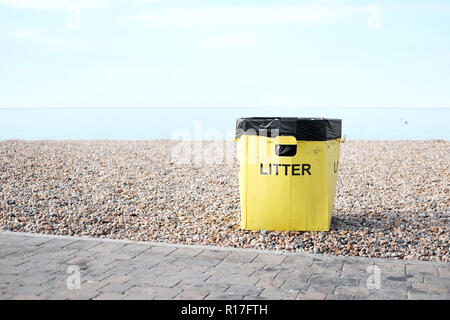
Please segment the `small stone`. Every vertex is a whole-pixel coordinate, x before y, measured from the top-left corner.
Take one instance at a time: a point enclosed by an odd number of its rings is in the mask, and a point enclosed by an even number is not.
[[[450,226],[446,180],[450,142],[443,140],[411,141],[349,141],[341,145],[341,158],[330,232],[248,231],[240,229],[240,208],[238,166],[234,145],[228,162],[224,162],[223,152],[200,153],[208,160],[201,163],[179,163],[171,157],[174,145],[193,147],[192,142],[157,141],[36,141],[0,140],[0,178],[4,183],[0,187],[0,226],[5,230],[55,234],[177,243],[217,245],[231,247],[333,254],[399,259],[450,262],[449,242]],[[216,142],[202,141],[202,147],[211,147]]]

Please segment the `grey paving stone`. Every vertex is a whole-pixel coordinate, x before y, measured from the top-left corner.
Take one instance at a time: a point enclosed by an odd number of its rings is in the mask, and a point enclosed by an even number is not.
[[[407,281],[397,281],[382,279],[380,282],[380,288],[385,289],[391,289],[404,290],[408,289],[412,287],[411,282]],[[360,286],[367,287],[367,279],[366,281],[362,281],[360,282]]]
[[[180,288],[176,288],[156,287],[148,287],[148,293],[150,297],[157,300],[161,300],[172,299],[174,298],[181,293],[182,290]]]
[[[440,285],[444,285],[448,287],[450,286],[450,279],[445,278],[441,277],[438,277],[430,275],[424,275],[421,282],[420,280],[412,281],[410,282],[416,282],[416,283],[420,282],[433,285],[434,284],[439,286]]]
[[[87,264],[93,260],[87,257],[73,257],[75,258],[70,257],[66,262],[66,264],[73,265],[82,265]]]
[[[221,294],[225,292],[228,289],[229,285],[225,283],[213,282],[199,282],[195,283],[192,283],[187,286],[206,289],[212,293],[217,294]],[[176,285],[176,287],[180,288],[184,288],[185,286],[182,282]]]
[[[38,267],[35,263],[30,263],[27,261],[22,264],[10,267],[8,267],[8,274],[13,275],[22,276],[28,274],[34,274],[36,271]]]
[[[5,232],[1,232],[0,230],[0,241],[6,245],[10,245],[15,244],[30,238],[30,235],[24,235],[17,233],[11,234],[13,233]]]
[[[413,292],[409,291],[407,295],[407,299],[410,300],[449,300],[450,298],[450,294],[432,294]]]
[[[214,267],[198,265],[192,265],[187,262],[185,264],[186,268],[182,270],[184,271],[188,269],[191,272],[200,273],[211,274],[215,272],[215,268]]]
[[[145,279],[151,278],[152,279],[158,278],[158,275],[152,274],[150,270],[135,270],[131,272],[127,275],[130,277],[129,282],[134,284],[138,286],[139,285],[143,283]],[[121,273],[115,273],[112,275],[121,275]]]
[[[415,275],[407,274],[405,276],[401,275],[402,276],[397,276],[382,274],[381,278],[383,282],[384,281],[397,282],[401,283],[416,282],[423,282],[423,276],[419,275]]]
[[[15,295],[9,298],[11,300],[44,300],[45,298],[41,296],[32,295],[28,295],[18,294],[20,295]]]
[[[306,291],[300,292],[296,299],[299,300],[323,300],[326,298],[326,294],[322,292],[320,292],[310,288],[309,287]]]
[[[20,266],[25,264],[31,261],[31,258],[27,255],[19,255],[14,257],[10,256],[5,257],[1,259],[0,260],[0,264],[1,270],[7,270],[7,268],[12,268],[16,269]]]
[[[155,297],[151,295],[151,291],[149,287],[141,286],[133,286],[124,293],[125,296],[130,298],[135,297],[139,297],[139,300],[151,300]]]
[[[330,273],[318,273],[312,274],[308,281],[312,284],[324,285],[335,284],[337,284],[340,280],[340,274],[338,273],[328,272]]]
[[[94,298],[94,300],[122,300],[124,297],[124,295],[116,293],[103,293]]]
[[[238,295],[229,295],[222,293],[212,293],[205,297],[205,300],[241,300],[245,297]]]
[[[450,264],[449,264],[445,266],[440,266],[436,269],[438,269],[439,276],[442,278],[447,279],[450,281]]]
[[[137,253],[132,252],[128,253],[122,252],[111,252],[113,253],[108,253],[105,257],[112,261],[111,262],[111,263],[123,261],[130,261],[138,255]],[[103,256],[99,256],[99,254],[98,253],[93,256],[96,258],[103,258]]]
[[[36,247],[35,249],[43,244],[51,242],[52,240],[53,239],[49,238],[31,237],[27,237],[29,238],[22,240],[24,241],[16,242],[16,243],[18,246],[23,247]]]
[[[410,261],[370,259],[319,255],[287,254],[247,251],[150,245],[132,242],[128,243],[99,240],[87,240],[17,235],[0,231],[0,299],[20,298],[69,299],[164,299],[246,299],[449,299],[450,265],[430,262],[416,263]],[[67,281],[71,275],[66,268],[74,265],[80,268],[81,290],[68,290]],[[366,282],[374,274],[366,271],[368,266],[380,267],[380,289],[369,289]]]
[[[299,293],[299,291],[297,290],[289,290],[281,288],[265,288],[260,295],[261,296],[269,299],[280,300],[295,300]]]
[[[179,260],[174,257],[158,255],[152,255],[150,256],[146,253],[149,251],[146,251],[141,254],[131,259],[127,263],[127,261],[118,262],[120,261],[115,261],[116,265],[118,263],[124,264],[123,263],[133,266],[134,269],[141,270],[148,270],[153,268],[156,266],[166,265],[171,267],[175,266],[179,267],[185,265],[185,263],[183,260]]]
[[[36,274],[31,276],[21,277],[16,281],[16,284],[23,285],[43,285],[54,279],[55,277],[50,274],[46,273],[42,273],[40,274]]]
[[[159,247],[157,246],[153,246],[155,247],[151,247],[150,250],[146,251],[145,255],[167,256],[178,249],[174,247],[167,247],[163,246]]]
[[[368,296],[370,292],[369,289],[361,287],[356,286],[342,286],[340,285],[335,288],[334,293],[334,294],[339,295],[347,295],[351,296],[360,297]]]
[[[282,281],[286,281],[291,279],[295,279],[301,281],[307,281],[311,278],[312,274],[311,270],[310,270],[306,268],[302,269],[297,269],[291,272],[279,272],[277,273],[275,278],[278,280]]]
[[[203,250],[198,256],[197,254],[197,258],[202,259],[217,259],[222,260],[230,254],[230,251],[224,250]]]
[[[52,294],[46,293],[39,296],[45,299],[67,300],[90,300],[95,298],[101,294],[101,293],[95,290],[92,290],[83,289],[79,290],[69,290],[55,294]]]
[[[265,288],[278,287],[282,287],[285,281],[270,277],[263,277],[259,279],[259,280],[256,284],[257,286]],[[299,280],[294,280],[297,281]]]
[[[124,283],[130,280],[130,275],[110,275],[101,281],[109,284],[117,284]]]
[[[372,264],[372,265],[376,263],[374,260],[375,259],[369,259],[351,256],[335,256],[333,255],[331,259],[339,259],[343,261],[344,261],[345,264],[350,265],[356,265],[354,266],[363,265],[367,265]]]
[[[11,254],[16,253],[17,253],[18,250],[17,247],[12,247],[8,246],[4,245],[6,246],[0,248],[0,257],[4,258]]]
[[[51,286],[43,284],[44,285],[29,284],[31,285],[25,284],[27,285],[15,285],[10,289],[8,291],[9,294],[16,295],[37,295],[42,294],[50,290]]]
[[[367,268],[371,266],[373,267],[373,264],[347,264],[346,261],[343,265],[341,273],[342,277],[353,278],[357,278],[361,279],[362,278],[367,277],[370,275],[368,271],[367,273]]]
[[[377,290],[375,289],[370,291],[368,298],[368,299],[375,300],[403,300],[407,298],[407,290],[391,289],[383,289]]]
[[[210,277],[207,281],[209,283],[223,283],[228,285],[229,286],[236,284],[240,284],[255,285],[258,280],[258,279],[253,278],[241,275],[240,275],[233,274],[226,277],[222,277],[221,275],[214,275]]]
[[[280,273],[281,275],[280,271],[276,270],[270,271],[264,270],[260,269],[262,270],[255,271],[251,276],[251,278],[262,279],[275,279]],[[285,275],[290,275],[287,273],[282,273]],[[283,279],[282,279],[283,281],[285,280]]]
[[[308,289],[309,290],[326,294],[331,294],[333,293],[336,286],[336,284],[332,282],[328,282],[330,283],[310,283],[310,285]]]
[[[132,294],[128,295],[123,295],[122,300],[154,300],[153,298],[146,295]]]
[[[79,255],[76,254],[80,251],[78,250],[72,250],[66,249],[68,250],[60,249],[56,249],[46,252],[37,252],[32,256],[30,257],[30,261],[34,261],[36,259],[40,259],[40,262],[57,262],[62,263],[67,261],[68,260],[83,257]],[[43,250],[46,247],[42,247]]]
[[[0,300],[8,300],[12,299],[12,298],[14,295],[10,293],[4,292],[0,290]]]
[[[78,241],[69,243],[65,246],[64,245],[63,249],[76,249],[86,251],[102,244],[102,242],[100,241],[79,240]]]
[[[298,267],[290,264],[279,263],[281,264],[275,265],[267,265],[263,266],[260,270],[264,272],[269,272],[273,271],[283,273],[290,273],[297,269],[297,270],[302,267]],[[303,269],[309,268],[307,267],[303,267]]]
[[[245,264],[246,263],[250,263],[256,258],[258,254],[257,253],[249,252],[232,252],[224,258],[224,261],[234,263],[241,263]]]
[[[81,284],[81,288],[82,290],[91,291],[98,291],[102,288],[109,284],[109,282],[103,281],[97,281],[89,279],[85,279]]]
[[[416,294],[416,293],[423,294],[439,294],[444,295],[449,293],[449,289],[447,285],[442,284],[440,285],[433,283],[420,283],[414,282],[412,283],[412,287],[410,290],[411,293]]]
[[[34,269],[36,273],[46,273],[50,274],[57,273],[64,270],[67,270],[68,265],[65,263],[61,261],[49,260],[47,260],[36,266],[36,269]]]
[[[149,274],[156,275],[181,275],[183,270],[187,267],[184,263],[180,263],[178,264],[172,263],[168,265],[159,263],[161,264],[159,264],[149,269]]]
[[[356,278],[344,278],[342,277],[337,279],[333,282],[338,286],[349,286],[358,287],[360,284],[361,282],[362,281]]]
[[[1,273],[0,274],[0,288],[2,284],[13,283],[17,282],[21,277],[22,276],[8,274],[3,272]]]
[[[127,275],[134,271],[134,266],[125,261],[118,260],[114,262],[107,265],[106,267],[111,268],[103,273],[109,275],[113,274],[122,275]]]
[[[90,278],[98,280],[102,280],[107,277],[111,275],[122,274],[128,274],[128,272],[119,272],[119,271],[115,269],[115,266],[109,265],[100,265],[102,264],[92,266],[88,264],[87,270],[83,270],[83,275]]]
[[[248,276],[250,276],[258,270],[257,268],[253,267],[249,264],[244,264],[236,262],[232,262],[223,260],[219,264],[215,266],[215,269],[222,274],[238,274]]]
[[[378,261],[374,262],[374,265],[380,268],[381,273],[384,274],[395,276],[402,276],[406,274],[406,263],[402,261],[396,260],[386,260],[390,262],[380,262]]]
[[[256,260],[257,257],[255,257],[255,259],[254,259],[249,263],[247,263],[253,267],[257,268],[261,268],[266,267],[266,264],[262,262],[258,261],[254,261]]]
[[[355,299],[355,297],[351,295],[341,294],[327,294],[325,300],[351,300]]]
[[[233,295],[243,296],[250,295],[254,295],[252,296],[259,295],[265,288],[263,287],[245,284],[232,284],[225,292],[226,294]]]
[[[193,258],[197,256],[204,251],[203,249],[193,248],[178,248],[178,249],[170,253],[170,256],[179,259],[189,259]]]
[[[199,287],[191,286],[185,286],[184,288],[183,286],[183,291],[178,295],[177,295],[175,299],[188,300],[201,300],[203,299],[211,293],[208,289]]]
[[[110,253],[117,251],[121,251],[119,250],[127,245],[128,244],[123,243],[111,242],[102,242],[98,245],[90,248],[88,250],[95,253],[99,253],[103,254]]]
[[[33,250],[28,250],[16,247],[13,252],[9,252],[7,256],[0,256],[0,265],[7,264],[5,265],[12,264],[19,265],[27,261],[31,260],[33,256],[36,256],[36,252]]]
[[[273,255],[263,254],[259,254],[253,261],[253,262],[258,263],[263,263],[267,265],[268,266],[273,266],[280,265],[286,258],[286,256],[284,255]]]
[[[420,276],[426,275],[439,276],[438,270],[436,266],[432,264],[410,264],[406,265],[406,272],[407,274],[416,275],[422,275]]]
[[[110,283],[103,287],[99,289],[100,292],[105,293],[115,293],[122,294],[132,287],[134,285],[128,282],[119,282],[117,283]]]
[[[282,288],[289,290],[296,290],[301,292],[306,290],[309,286],[310,284],[306,281],[298,280],[294,278],[295,279],[292,279],[286,280],[282,286]]]
[[[65,291],[69,290],[67,287],[67,278],[68,274],[64,277],[56,278],[48,282],[48,285],[52,287],[51,288],[49,291],[49,293],[65,292]],[[83,282],[82,277],[81,281],[81,285]]]
[[[214,258],[201,257],[203,258],[197,257],[195,259],[191,259],[189,262],[189,265],[192,266],[197,266],[214,267],[218,265],[224,260],[220,259]]]
[[[312,265],[314,260],[314,258],[305,256],[289,255],[291,256],[287,256],[283,262],[283,264],[291,264],[298,267],[308,267]]]
[[[61,239],[52,239],[52,240],[45,243],[45,246],[42,245],[38,247],[35,251],[36,252],[42,253],[49,252],[57,252],[68,246],[69,244],[77,242],[77,240]]]
[[[163,259],[143,259],[139,256],[138,256],[134,258],[129,262],[133,269],[138,270],[148,270],[158,265],[159,264],[172,264],[174,263],[170,261],[166,261]]]
[[[269,300],[268,298],[264,297],[258,295],[258,296],[251,295],[247,295],[243,297],[243,300]]]
[[[182,279],[182,283],[185,285],[195,284],[200,283],[204,283],[207,279],[211,277],[211,275],[203,273],[195,273],[188,270],[182,272],[180,275]]]
[[[318,267],[321,269],[331,270],[334,271],[338,270],[342,270],[345,261],[341,259],[322,260],[322,259],[315,258],[312,265],[311,265],[314,269],[314,267]]]
[[[155,287],[163,287],[170,288],[175,286],[180,283],[181,283],[183,277],[179,276],[167,276],[163,277],[152,275],[151,274],[145,277],[141,277],[140,279],[132,278],[129,281],[130,284],[137,285]]]
[[[126,256],[135,257],[141,254],[146,251],[151,249],[151,247],[146,245],[140,244],[126,244],[125,246],[121,247],[118,249],[111,252],[115,254],[119,253],[122,255]]]

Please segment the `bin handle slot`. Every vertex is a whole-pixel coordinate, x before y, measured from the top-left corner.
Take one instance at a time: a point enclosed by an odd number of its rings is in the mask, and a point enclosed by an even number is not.
[[[277,156],[291,157],[296,155],[297,151],[297,145],[284,145],[278,144],[276,145],[275,146],[275,152]]]

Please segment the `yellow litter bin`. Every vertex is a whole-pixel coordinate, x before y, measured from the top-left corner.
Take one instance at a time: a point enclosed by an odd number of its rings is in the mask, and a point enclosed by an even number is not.
[[[241,228],[249,230],[329,231],[332,210],[334,201],[339,161],[341,130],[341,119],[311,118],[238,118],[236,124],[237,155],[239,162],[239,181],[241,212]]]

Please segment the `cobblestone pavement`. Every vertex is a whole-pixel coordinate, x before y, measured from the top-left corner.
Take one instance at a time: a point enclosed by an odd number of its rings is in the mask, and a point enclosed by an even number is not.
[[[7,299],[303,299],[450,299],[450,263],[443,263],[302,254],[298,254],[241,249],[134,242],[128,241],[40,235],[0,231],[0,299]]]

